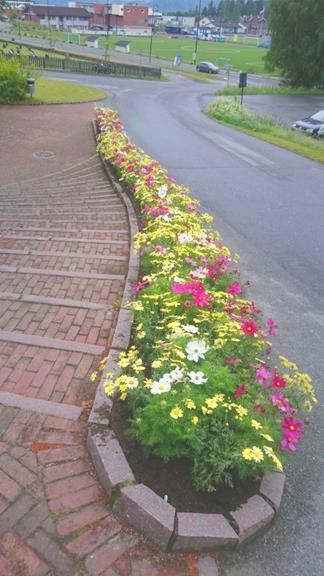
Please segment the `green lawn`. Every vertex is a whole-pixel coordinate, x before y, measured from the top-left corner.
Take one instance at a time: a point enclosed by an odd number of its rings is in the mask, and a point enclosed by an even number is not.
[[[106,92],[99,89],[76,83],[54,80],[43,77],[39,77],[36,81],[36,86],[34,98],[26,97],[25,103],[31,102],[35,104],[74,103],[99,100],[106,97]]]

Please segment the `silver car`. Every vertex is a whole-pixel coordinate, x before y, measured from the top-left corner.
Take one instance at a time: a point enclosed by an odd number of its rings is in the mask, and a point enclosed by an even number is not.
[[[317,137],[319,131],[324,127],[324,110],[320,110],[320,111],[313,115],[297,121],[292,125],[292,128]]]

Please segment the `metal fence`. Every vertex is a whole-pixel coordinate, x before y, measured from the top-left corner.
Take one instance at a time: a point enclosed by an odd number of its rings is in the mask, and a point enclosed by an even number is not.
[[[80,60],[73,58],[58,58],[46,56],[45,57],[29,56],[22,56],[6,54],[7,59],[20,59],[31,65],[37,69],[50,70],[88,74],[98,74],[122,77],[134,77],[136,78],[151,77],[161,78],[161,68],[157,68],[109,61],[106,62],[102,61]]]

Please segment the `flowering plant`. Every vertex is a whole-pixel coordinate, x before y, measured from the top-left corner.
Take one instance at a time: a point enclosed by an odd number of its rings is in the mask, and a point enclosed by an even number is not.
[[[105,384],[106,393],[128,401],[132,410],[134,432],[147,451],[163,458],[186,457],[192,461],[193,477],[197,490],[213,491],[219,482],[232,483],[234,474],[243,479],[268,471],[284,469],[282,463],[289,451],[294,451],[304,431],[303,420],[297,420],[297,413],[310,408],[316,400],[310,377],[298,371],[297,365],[283,357],[276,361],[271,358],[271,339],[278,328],[272,319],[265,321],[256,305],[244,296],[245,288],[235,267],[237,256],[233,257],[211,226],[212,217],[199,211],[199,202],[190,198],[188,189],[174,181],[159,164],[130,142],[115,111],[101,108],[97,111],[98,151],[113,166],[136,200],[140,213],[140,230],[135,239],[135,244],[141,255],[141,280],[133,288],[136,298],[128,305],[134,312],[132,345],[128,351],[120,354],[119,364],[122,375],[106,375]]]

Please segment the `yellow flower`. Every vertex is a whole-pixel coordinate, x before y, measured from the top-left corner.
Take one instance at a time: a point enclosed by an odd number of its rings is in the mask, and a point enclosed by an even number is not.
[[[146,334],[147,333],[143,330],[137,333],[137,335],[138,339],[142,339],[145,338]]]
[[[183,410],[181,409],[182,408],[176,407],[171,410],[170,415],[173,419],[178,419],[183,417]]]
[[[197,425],[199,421],[199,418],[196,416],[194,416],[191,421],[194,425]]]
[[[185,402],[186,407],[190,410],[195,409],[196,407],[195,403],[190,399],[187,399]]]
[[[93,382],[95,382],[97,378],[98,374],[97,372],[93,372],[90,377],[90,380]]]
[[[251,450],[251,459],[255,461],[255,462],[259,462],[263,460],[265,458],[261,449],[255,446],[253,446]]]
[[[154,368],[160,368],[162,364],[163,363],[159,360],[154,360],[151,365],[153,369]]]
[[[267,446],[263,446],[264,451],[267,456],[271,458],[276,465],[279,470],[282,471],[283,469],[282,463],[281,462],[277,456],[275,454],[272,448],[272,447]]]
[[[261,433],[261,436],[268,441],[272,442],[274,441],[272,437],[268,434],[265,434]]]
[[[249,448],[245,448],[244,450],[243,448],[242,455],[245,460],[252,460],[252,450]]]
[[[147,388],[151,388],[153,381],[154,380],[146,378],[144,381],[144,387]]]
[[[256,429],[261,429],[264,427],[259,422],[254,419],[253,418],[250,422],[252,427]]]
[[[248,414],[248,410],[242,406],[240,405],[236,406],[235,407],[235,411],[236,409],[237,415],[241,418],[242,418]]]
[[[130,360],[127,358],[121,358],[118,363],[118,365],[122,368],[128,367],[130,363]]]
[[[144,307],[142,303],[140,302],[136,302],[132,303],[132,306],[133,310],[138,311],[143,311],[144,309]]]

